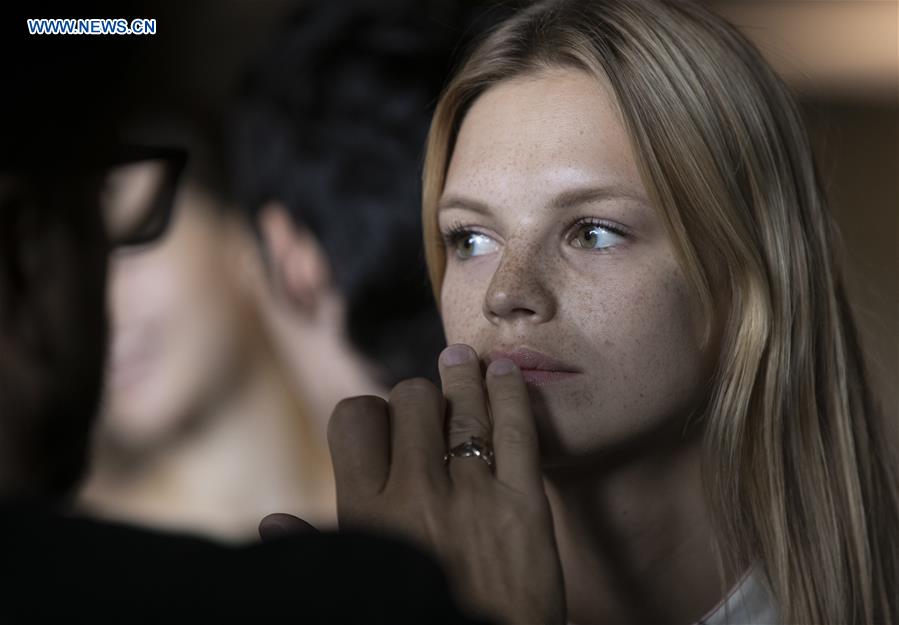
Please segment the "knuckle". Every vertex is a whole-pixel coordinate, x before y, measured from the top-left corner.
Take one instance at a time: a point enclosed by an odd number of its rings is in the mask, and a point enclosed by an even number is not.
[[[507,407],[518,407],[522,402],[522,400],[516,389],[503,388],[503,389],[491,389],[490,400],[492,405]]]
[[[483,395],[484,389],[482,382],[479,378],[472,376],[465,376],[461,377],[454,377],[450,378],[446,381],[447,389],[452,392],[458,394]]]
[[[530,497],[523,497],[516,492],[514,495],[501,497],[504,505],[497,508],[497,521],[502,530],[509,530],[513,528],[541,526],[552,523],[548,511],[548,505],[545,499]]]
[[[337,433],[348,427],[352,427],[353,423],[359,419],[383,412],[386,405],[383,399],[375,396],[359,396],[342,399],[338,402],[333,411],[328,427],[329,434]]]
[[[447,427],[447,432],[448,438],[452,441],[464,441],[471,437],[485,437],[487,430],[486,424],[475,418],[469,417],[454,417],[449,423]]]
[[[516,529],[522,524],[523,520],[528,518],[527,516],[520,514],[524,511],[516,508],[504,507],[497,514],[497,523],[500,535],[508,535]]]
[[[376,396],[356,396],[342,399],[336,405],[333,412],[334,415],[348,415],[351,417],[355,417],[371,413],[372,411],[382,410],[385,404],[384,400]]]
[[[494,435],[497,445],[517,447],[521,448],[526,447],[528,448],[536,444],[536,439],[531,430],[518,424],[507,424],[496,429]]]
[[[412,378],[400,382],[394,386],[390,393],[389,399],[391,403],[428,400],[433,398],[439,396],[439,392],[435,385],[430,381],[424,378]]]
[[[505,507],[497,514],[497,532],[501,535],[509,535],[525,533],[531,535],[542,533],[535,529],[547,527],[542,510],[538,510],[535,506],[527,505]]]

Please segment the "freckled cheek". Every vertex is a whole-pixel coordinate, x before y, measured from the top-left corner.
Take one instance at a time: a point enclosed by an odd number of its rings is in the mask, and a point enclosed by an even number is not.
[[[699,311],[690,297],[689,290],[683,279],[669,276],[664,282],[658,283],[647,299],[646,314],[648,324],[669,343],[688,350],[698,348],[700,341],[699,332],[700,326]]]
[[[441,294],[441,313],[445,332],[448,343],[471,343],[478,334],[479,329],[488,322],[483,314],[483,303],[487,286],[481,283],[483,280],[470,272],[455,271],[449,267],[443,282]]]
[[[628,374],[646,382],[654,380],[653,385],[665,385],[665,381],[693,379],[698,374],[702,364],[700,339],[696,331],[698,324],[685,288],[669,283],[655,281],[644,283],[644,288],[621,295],[620,303],[621,309],[613,313],[607,324],[610,333],[605,335],[614,341],[612,359],[617,361],[620,375]]]

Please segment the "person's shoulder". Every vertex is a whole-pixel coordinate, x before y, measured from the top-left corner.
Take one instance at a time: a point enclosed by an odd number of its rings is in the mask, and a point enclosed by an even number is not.
[[[306,622],[372,622],[467,623],[451,599],[443,572],[429,556],[401,541],[355,533],[313,533],[290,536],[269,543],[232,547],[194,536],[157,532],[127,525],[62,515],[43,505],[0,503],[0,571],[6,590],[0,613],[2,622],[71,620],[84,617],[96,622],[128,615],[129,622],[193,615],[204,618],[275,615],[296,617]]]
[[[463,618],[451,598],[446,577],[434,559],[409,543],[398,539],[355,532],[298,534],[246,549],[243,555],[248,561],[248,568],[268,571],[263,581],[269,589],[279,593],[296,592],[296,588],[306,588],[318,595],[317,607],[326,611],[327,620],[338,622],[352,622],[360,615],[370,615],[363,620],[378,622],[452,623],[473,622]]]
[[[168,535],[117,523],[101,522],[60,513],[54,506],[32,501],[7,501],[0,504],[0,569],[4,585],[4,598],[0,606],[0,622],[48,622],[60,619],[88,618],[103,621],[117,613],[126,614],[140,605],[134,618],[152,620],[153,614],[159,615],[162,602],[189,597],[193,585],[200,595],[227,563],[226,550],[212,542],[196,537]]]

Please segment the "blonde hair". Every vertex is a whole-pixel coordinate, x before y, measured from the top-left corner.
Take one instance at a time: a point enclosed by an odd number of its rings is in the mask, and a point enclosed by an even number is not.
[[[707,317],[707,338],[719,327],[720,351],[708,408],[703,418],[707,496],[716,521],[722,563],[729,572],[744,570],[756,562],[763,564],[785,623],[895,623],[897,618],[899,498],[893,451],[887,446],[867,388],[861,352],[841,276],[838,234],[818,181],[804,125],[793,98],[750,43],[734,27],[696,3],[671,0],[547,0],[526,7],[499,26],[473,52],[448,85],[437,106],[428,138],[424,175],[423,220],[430,276],[438,299],[446,260],[435,217],[458,129],[470,105],[488,88],[507,79],[555,68],[577,68],[609,86],[633,144],[643,180],[669,232],[684,271]]]

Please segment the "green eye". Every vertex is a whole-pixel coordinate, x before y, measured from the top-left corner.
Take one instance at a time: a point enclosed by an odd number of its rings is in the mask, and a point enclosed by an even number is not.
[[[457,256],[461,259],[465,259],[490,253],[496,250],[497,246],[495,241],[488,236],[475,232],[469,231],[459,233],[453,243]]]
[[[608,228],[597,224],[584,224],[576,230],[575,235],[572,241],[572,246],[583,249],[604,249],[612,247],[621,241],[624,237]]]

